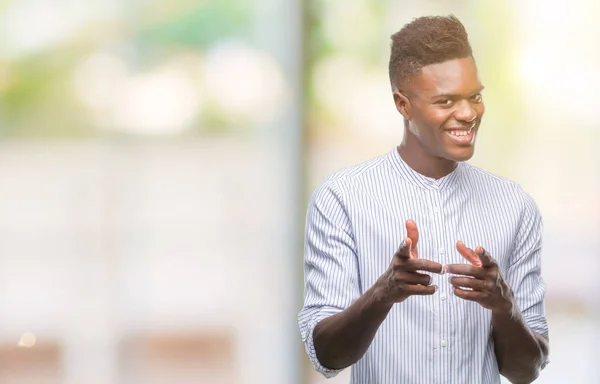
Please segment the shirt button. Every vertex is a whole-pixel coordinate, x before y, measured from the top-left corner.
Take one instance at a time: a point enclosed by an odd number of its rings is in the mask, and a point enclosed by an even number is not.
[[[439,213],[440,212],[440,208],[436,206],[436,207],[433,208],[433,212],[435,213]]]
[[[438,250],[440,255],[443,255],[445,252],[443,248],[441,248]]]
[[[448,346],[447,345],[447,344],[446,340],[442,340],[441,342],[441,346],[444,347]]]
[[[443,301],[446,300],[446,296],[447,297],[445,293],[441,293],[440,295],[440,299]]]

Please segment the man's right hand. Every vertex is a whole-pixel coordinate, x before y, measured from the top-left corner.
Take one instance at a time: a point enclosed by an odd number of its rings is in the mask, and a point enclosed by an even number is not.
[[[406,300],[409,296],[416,295],[433,295],[436,291],[438,286],[431,286],[431,276],[417,271],[426,271],[441,274],[443,267],[441,264],[425,259],[419,259],[417,246],[419,234],[417,226],[414,220],[406,220],[407,237],[402,243],[394,256],[389,268],[376,282],[374,293],[375,297],[382,302],[389,303],[398,303]]]
[[[378,329],[395,303],[401,302],[412,295],[430,295],[436,292],[436,287],[430,285],[430,276],[419,272],[424,271],[435,273],[441,273],[443,265],[427,260],[418,258],[417,244],[419,236],[416,223],[412,220],[406,221],[407,237],[394,256],[391,264],[387,271],[362,295],[346,309],[324,319],[317,324],[313,332],[313,337],[316,356],[323,366],[332,369],[339,369],[347,367],[357,362],[362,357],[369,347]]]

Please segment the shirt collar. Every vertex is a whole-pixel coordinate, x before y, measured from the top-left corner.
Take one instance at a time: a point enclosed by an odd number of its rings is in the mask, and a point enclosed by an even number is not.
[[[464,165],[463,162],[458,162],[457,167],[449,174],[441,178],[437,179],[425,176],[412,169],[401,157],[396,146],[388,155],[388,158],[392,164],[393,168],[397,170],[404,179],[418,187],[433,190],[441,190],[451,188],[459,184],[460,176],[463,172]]]

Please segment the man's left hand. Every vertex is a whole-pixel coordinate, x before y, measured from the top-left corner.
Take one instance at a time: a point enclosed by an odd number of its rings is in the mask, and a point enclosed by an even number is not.
[[[458,241],[456,246],[458,251],[472,265],[464,264],[452,264],[446,266],[446,272],[461,276],[453,276],[448,279],[453,286],[455,295],[466,300],[475,301],[485,308],[492,310],[493,313],[511,316],[515,308],[514,301],[514,296],[512,290],[503,277],[497,263],[486,250],[479,246],[474,251],[468,248],[462,241]],[[470,290],[463,289],[470,288]]]

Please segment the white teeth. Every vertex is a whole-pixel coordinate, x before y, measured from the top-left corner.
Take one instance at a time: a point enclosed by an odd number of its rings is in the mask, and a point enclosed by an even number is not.
[[[449,134],[455,136],[466,136],[470,134],[473,129],[475,125],[472,126],[465,130],[454,130],[448,131]]]

